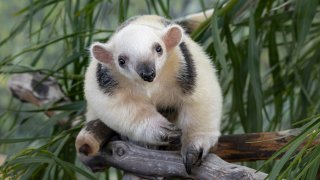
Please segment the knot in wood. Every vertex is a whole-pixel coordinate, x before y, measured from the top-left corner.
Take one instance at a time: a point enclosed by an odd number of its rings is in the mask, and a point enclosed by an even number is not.
[[[124,155],[126,153],[124,148],[122,147],[118,147],[116,150],[116,154],[120,157]]]

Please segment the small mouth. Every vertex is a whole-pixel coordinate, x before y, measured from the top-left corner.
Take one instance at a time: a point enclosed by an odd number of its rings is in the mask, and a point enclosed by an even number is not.
[[[143,80],[149,82],[153,82],[154,78],[155,77],[142,77]]]

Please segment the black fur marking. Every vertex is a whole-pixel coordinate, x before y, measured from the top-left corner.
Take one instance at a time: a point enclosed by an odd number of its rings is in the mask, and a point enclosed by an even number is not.
[[[36,79],[32,79],[31,85],[34,91],[42,97],[46,97],[48,95],[49,87],[42,82],[41,83],[41,78],[40,80]]]
[[[160,114],[166,118],[171,122],[175,121],[177,119],[178,115],[178,109],[175,107],[169,107],[171,106],[167,107],[157,106],[157,110]]]
[[[184,29],[187,34],[191,34],[192,30],[192,24],[190,22],[186,21],[177,21],[175,22],[179,25]]]
[[[113,139],[116,139],[116,136],[119,136],[119,134],[115,132],[115,131],[110,128],[99,119],[95,119],[97,120],[92,120],[88,122],[87,123],[85,129],[87,131],[93,133],[94,131],[94,134],[98,139],[109,142]],[[105,144],[101,143],[101,146]]]
[[[181,88],[183,93],[186,94],[191,94],[194,90],[196,81],[196,77],[197,75],[194,63],[194,61],[187,46],[186,46],[185,42],[182,42],[179,46],[180,49],[183,55],[185,62],[185,67],[182,67],[177,78],[177,81]]]
[[[133,17],[132,17],[123,22],[116,30],[116,32],[118,32],[127,26],[140,17],[141,16],[135,16]]]
[[[113,78],[111,73],[110,70],[106,69],[108,68],[99,63],[97,66],[97,68],[96,75],[98,84],[101,90],[103,90],[104,93],[112,94],[116,88],[118,88],[119,83]]]

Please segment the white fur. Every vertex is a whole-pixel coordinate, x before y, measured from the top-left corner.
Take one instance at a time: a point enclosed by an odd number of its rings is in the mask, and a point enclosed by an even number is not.
[[[118,65],[117,60],[112,64],[107,64],[108,67],[115,69],[116,77],[120,83],[113,95],[109,96],[101,91],[98,86],[96,78],[96,66],[98,62],[94,57],[87,70],[85,78],[85,94],[88,106],[87,120],[100,119],[111,128],[120,133],[127,136],[133,140],[159,144],[157,137],[163,133],[159,127],[168,125],[168,121],[156,111],[156,105],[171,106],[181,107],[178,119],[175,123],[178,127],[182,129],[182,142],[183,148],[192,142],[196,147],[204,149],[204,154],[216,143],[220,133],[220,122],[222,110],[222,96],[219,84],[211,61],[199,45],[192,40],[185,34],[181,39],[186,43],[193,58],[197,74],[196,79],[196,85],[194,91],[191,95],[187,94],[183,94],[176,80],[180,66],[180,63],[184,63],[183,57],[178,46],[168,52],[165,48],[163,54],[159,59],[149,49],[152,43],[157,42],[163,47],[165,46],[161,38],[166,30],[159,21],[160,17],[156,16],[142,16],[114,35],[105,46],[112,49],[112,52],[115,58],[121,53],[127,53],[130,58],[129,71],[125,71]],[[150,83],[142,80],[133,70],[133,65],[142,59],[145,60],[156,59],[156,77],[154,81]]]

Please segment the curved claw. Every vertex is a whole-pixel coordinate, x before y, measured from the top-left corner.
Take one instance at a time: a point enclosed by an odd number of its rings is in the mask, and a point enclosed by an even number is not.
[[[183,158],[183,162],[185,166],[186,172],[189,174],[191,174],[191,169],[193,165],[201,166],[199,165],[201,165],[203,150],[202,148],[198,149],[197,149],[193,146],[189,146],[189,148],[187,148],[187,151],[184,157]]]

